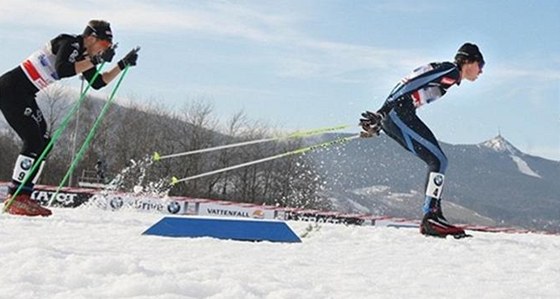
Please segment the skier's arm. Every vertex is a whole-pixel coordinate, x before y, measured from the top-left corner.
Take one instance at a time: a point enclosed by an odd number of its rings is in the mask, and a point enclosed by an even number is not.
[[[379,135],[382,128],[381,122],[383,121],[384,116],[379,113],[374,113],[369,111],[365,111],[367,112],[362,113],[362,117],[359,124],[363,130],[360,134],[360,137],[366,138],[368,137],[372,137],[375,135]]]
[[[83,74],[87,81],[91,81],[96,71],[95,65],[91,60],[80,55],[80,45],[75,39],[69,38],[66,36],[60,36],[52,41],[51,47],[56,54],[55,61],[55,69],[59,78],[65,78],[74,76],[79,73]],[[101,76],[91,83],[94,89],[98,89],[106,85]]]
[[[93,67],[82,72],[82,74],[86,81],[91,82],[91,83],[91,87],[92,87],[97,90],[107,85],[103,78],[103,74],[101,74],[92,82],[92,80],[96,73],[96,69],[97,68]]]
[[[76,74],[81,73],[88,69],[95,67],[89,60],[85,59],[78,61],[80,54],[79,44],[73,40],[62,36],[53,40],[51,46],[56,55],[55,62],[55,69],[59,78],[63,78],[75,76]]]
[[[99,89],[105,86],[113,80],[119,75],[121,71],[123,71],[126,66],[135,66],[137,61],[139,48],[136,48],[131,51],[117,63],[118,64],[108,71],[103,73],[93,82],[92,87],[95,89]],[[95,68],[93,68],[88,70],[83,73],[84,76],[89,82],[95,74]]]
[[[79,73],[84,73],[89,70],[91,69],[95,69],[95,65],[88,59],[83,59],[85,60],[77,61],[74,65],[74,70],[76,74]]]
[[[109,71],[102,74],[102,78],[104,82],[108,83],[115,79],[121,71],[122,71],[128,66],[135,66],[138,58],[138,54],[137,54],[140,48],[138,47],[129,52],[125,57],[118,61],[117,65],[115,66]]]

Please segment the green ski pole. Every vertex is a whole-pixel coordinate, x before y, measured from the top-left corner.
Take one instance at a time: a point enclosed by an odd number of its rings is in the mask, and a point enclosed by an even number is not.
[[[95,132],[101,121],[111,105],[113,101],[117,91],[129,69],[129,66],[126,66],[118,81],[116,85],[113,89],[108,100],[104,105],[100,113],[96,119],[85,140],[65,175],[56,190],[55,194],[51,198],[47,206],[51,206],[54,200],[60,191],[62,187],[66,182],[70,175],[74,170],[78,163],[81,159],[88,147],[95,134]]]

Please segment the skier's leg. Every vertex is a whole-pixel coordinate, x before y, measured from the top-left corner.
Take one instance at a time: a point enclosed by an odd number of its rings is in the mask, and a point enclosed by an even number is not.
[[[29,174],[33,168],[34,163],[42,163],[42,161],[36,161],[44,149],[47,140],[45,136],[46,128],[46,123],[40,110],[35,101],[34,96],[28,94],[28,97],[16,97],[16,100],[10,99],[9,103],[4,101],[0,107],[7,121],[20,137],[23,142],[21,153],[16,160],[12,177],[12,182],[8,189],[8,198],[11,198],[18,188],[22,185],[20,192],[13,200],[7,211],[11,214],[33,216],[48,216],[52,214],[50,210],[40,206],[37,202],[31,199],[34,185],[44,165],[42,164],[36,169],[34,173]],[[27,182],[23,181],[29,176]]]
[[[443,216],[441,209],[441,195],[443,188],[444,178],[444,174],[447,167],[447,159],[435,137],[429,128],[414,114],[408,114],[402,118],[396,112],[392,111],[389,115],[391,125],[388,126],[392,132],[390,136],[397,140],[404,147],[415,154],[420,158],[427,163],[429,170],[425,187],[425,201],[423,207],[424,215],[420,229],[420,233],[444,237],[447,235],[462,236],[466,236],[464,230],[449,224]],[[399,137],[398,140],[393,136]]]
[[[414,114],[407,115],[403,119],[395,111],[391,111],[388,116],[391,120],[392,126],[397,127],[401,137],[399,143],[412,152],[428,164],[428,172],[425,187],[426,199],[423,208],[425,214],[431,209],[436,209],[438,201],[441,197],[444,176],[448,161],[431,130]],[[393,128],[392,131],[398,131]]]
[[[26,101],[22,99],[23,105],[16,105],[11,109],[10,113],[4,113],[8,122],[16,132],[23,142],[23,146],[14,168],[14,173],[12,179],[12,185],[10,188],[10,195],[16,190],[31,170],[33,163],[41,163],[41,161],[36,161],[41,154],[45,147],[45,143],[48,139],[45,138],[46,124],[41,111],[38,107],[34,99]],[[33,186],[39,171],[35,171],[22,189],[22,193],[27,194],[32,194]]]

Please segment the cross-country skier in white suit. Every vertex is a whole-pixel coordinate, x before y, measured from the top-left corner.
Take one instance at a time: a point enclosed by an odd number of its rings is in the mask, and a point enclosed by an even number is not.
[[[23,148],[16,161],[8,196],[8,200],[22,184],[21,192],[16,196],[7,210],[9,214],[32,216],[50,216],[52,212],[30,198],[35,184],[44,165],[44,161],[37,161],[46,147],[50,139],[47,133],[47,125],[43,115],[36,102],[35,96],[38,92],[57,80],[81,74],[89,81],[93,78],[96,72],[96,66],[104,62],[111,62],[115,54],[115,46],[113,46],[113,35],[109,23],[102,20],[90,20],[81,35],[61,34],[48,42],[45,46],[33,53],[18,66],[4,74],[0,78],[0,108],[7,121],[23,141]],[[92,83],[93,89],[100,89],[116,78],[125,67],[136,65],[138,55],[136,50],[132,50],[111,69],[99,75]],[[24,179],[36,163],[40,165],[26,183]]]

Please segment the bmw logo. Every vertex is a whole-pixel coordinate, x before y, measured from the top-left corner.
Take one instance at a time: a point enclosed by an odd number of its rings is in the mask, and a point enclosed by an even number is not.
[[[171,202],[170,202],[167,207],[168,212],[172,214],[176,214],[180,211],[180,207],[181,208],[179,203],[175,201]]]
[[[434,181],[435,185],[439,187],[440,186],[443,184],[443,177],[442,175],[438,175],[434,177]]]
[[[115,210],[118,209],[119,209],[123,206],[123,202],[122,198],[118,197],[117,197],[110,199],[110,207]]]
[[[24,170],[29,170],[31,168],[32,164],[32,160],[30,159],[24,159],[20,164],[21,168]]]

